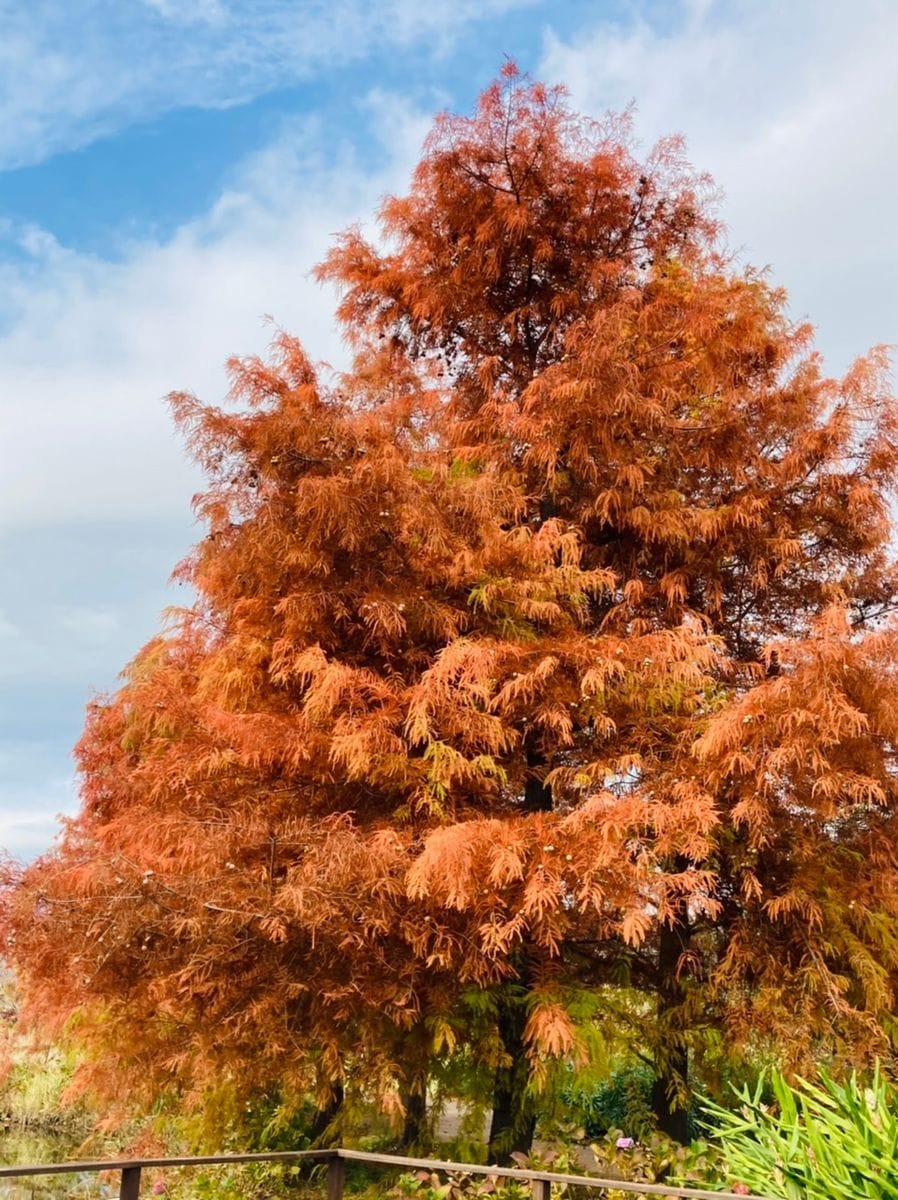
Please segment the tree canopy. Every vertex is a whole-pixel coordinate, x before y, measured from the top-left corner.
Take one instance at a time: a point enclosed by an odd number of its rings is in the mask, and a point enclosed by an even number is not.
[[[491,1154],[530,1142],[534,1091],[551,1062],[587,1053],[574,1002],[587,991],[599,998],[589,1021],[637,1044],[653,1060],[660,1125],[682,1137],[689,1072],[712,1031],[736,1047],[774,1039],[787,1066],[836,1050],[858,1061],[889,1045],[897,965],[896,744],[898,737],[893,506],[898,467],[898,425],[882,350],[858,361],[841,381],[826,377],[809,328],[788,318],[784,293],[725,254],[709,181],[691,171],[675,138],[637,159],[626,119],[590,120],[571,111],[563,90],[530,82],[509,65],[469,117],[437,117],[406,196],[384,202],[378,246],[353,229],[340,238],[318,272],[341,290],[338,318],[355,354],[348,372],[316,368],[293,337],[279,335],[269,361],[233,360],[231,402],[221,409],[177,393],[172,411],[209,483],[195,504],[208,533],[178,570],[197,598],[134,658],[118,691],[92,705],[78,750],[83,805],[55,848],[27,868],[7,872],[4,951],[20,979],[30,1020],[55,1035],[65,1028],[87,1049],[82,1083],[128,1105],[166,1090],[199,1099],[215,1089],[313,1091],[325,1109],[339,1095],[375,1096],[390,1112],[421,1115],[429,1078],[454,1056],[467,1055],[493,1078]],[[642,997],[623,1017],[613,995],[623,987]]]

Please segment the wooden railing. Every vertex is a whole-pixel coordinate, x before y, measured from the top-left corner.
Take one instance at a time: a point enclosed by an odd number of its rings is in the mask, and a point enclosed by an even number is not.
[[[195,1166],[311,1161],[327,1163],[327,1200],[343,1200],[347,1162],[356,1162],[376,1167],[421,1169],[431,1172],[488,1176],[529,1182],[534,1200],[551,1200],[552,1183],[595,1189],[601,1193],[611,1190],[627,1192],[640,1196],[673,1197],[696,1200],[764,1200],[763,1197],[739,1195],[731,1192],[714,1191],[549,1172],[532,1169],[510,1168],[368,1153],[344,1149],[333,1149],[211,1156],[95,1161],[19,1166],[0,1166],[0,1179],[45,1175],[120,1172],[120,1200],[139,1200],[142,1171]]]

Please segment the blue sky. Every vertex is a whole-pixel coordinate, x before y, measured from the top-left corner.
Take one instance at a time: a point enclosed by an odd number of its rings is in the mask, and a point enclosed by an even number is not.
[[[898,341],[898,229],[893,213],[898,184],[897,6],[893,0],[656,0],[328,0],[0,0],[0,846],[27,857],[51,843],[57,813],[74,810],[76,790],[70,753],[91,691],[113,687],[117,672],[158,626],[160,609],[185,598],[165,581],[198,534],[189,503],[200,482],[185,459],[161,398],[175,387],[219,400],[227,355],[263,351],[271,331],[264,315],[303,338],[314,356],[339,361],[343,352],[330,318],[334,298],[308,278],[334,234],[349,223],[369,221],[383,194],[403,189],[434,110],[468,108],[508,55],[544,80],[566,82],[580,108],[597,114],[636,101],[636,131],[646,145],[665,132],[685,133],[692,159],[720,182],[730,243],[789,289],[793,313],[817,323],[819,345],[833,373],[873,343]]]

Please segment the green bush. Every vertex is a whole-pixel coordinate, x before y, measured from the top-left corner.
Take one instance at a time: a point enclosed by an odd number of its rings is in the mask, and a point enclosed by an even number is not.
[[[620,1067],[604,1082],[591,1088],[569,1088],[562,1097],[572,1117],[579,1123],[590,1138],[601,1138],[613,1130],[621,1130],[638,1140],[645,1140],[656,1130],[656,1122],[652,1109],[653,1072],[644,1063]],[[690,1138],[695,1138],[700,1132],[699,1112],[697,1106],[691,1106],[688,1115],[688,1127]]]
[[[822,1072],[817,1085],[802,1079],[792,1088],[778,1072],[769,1077],[774,1104],[763,1102],[764,1079],[759,1080],[753,1092],[745,1086],[739,1094],[740,1107],[733,1112],[707,1100],[704,1109],[733,1180],[759,1194],[789,1200],[896,1200],[898,1196],[898,1095],[877,1067],[870,1085],[866,1087],[854,1075],[843,1084]]]
[[[633,1065],[619,1068],[604,1082],[587,1090],[583,1088],[571,1089],[565,1094],[564,1099],[570,1110],[590,1138],[601,1137],[612,1130],[624,1130],[627,1135],[639,1138],[647,1136],[655,1127],[651,1107],[652,1073],[645,1065]]]
[[[527,1182],[491,1176],[473,1176],[467,1173],[449,1172],[444,1175],[423,1170],[401,1175],[391,1194],[396,1200],[531,1200],[531,1191]]]

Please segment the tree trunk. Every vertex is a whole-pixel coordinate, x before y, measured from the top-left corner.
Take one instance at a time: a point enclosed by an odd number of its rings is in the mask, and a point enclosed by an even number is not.
[[[493,1107],[488,1146],[488,1162],[497,1165],[509,1165],[513,1152],[530,1153],[535,1131],[536,1118],[531,1097],[527,1093],[530,1071],[524,1040],[526,1017],[526,1005],[507,988],[501,995],[499,1004],[498,1031],[507,1060],[497,1068],[494,1084]]]
[[[681,1144],[689,1144],[688,1111],[681,1097],[682,1088],[688,1083],[689,1062],[687,1045],[674,1015],[683,1002],[684,996],[678,970],[682,954],[688,949],[690,934],[688,918],[682,911],[671,924],[664,924],[660,931],[658,958],[658,1039],[667,1043],[657,1047],[655,1055],[656,1064],[651,1099],[652,1108],[659,1130]]]
[[[526,813],[549,812],[553,810],[553,800],[551,789],[543,780],[541,776],[541,769],[546,767],[546,757],[541,751],[532,746],[528,745],[526,749],[526,760],[528,771],[524,786],[523,809]]]
[[[427,1114],[427,1098],[431,1052],[430,1039],[424,1017],[420,1015],[412,1027],[402,1032],[396,1049],[397,1063],[401,1067],[400,1096],[404,1110],[404,1114],[400,1145],[403,1151],[420,1150],[427,1148],[428,1137]]]
[[[427,1112],[426,1101],[426,1080],[416,1082],[402,1097],[405,1109],[405,1113],[401,1144],[401,1148],[404,1152],[425,1149]]]
[[[500,994],[498,1016],[498,1032],[506,1061],[497,1068],[494,1082],[493,1105],[488,1144],[488,1162],[498,1165],[508,1165],[513,1161],[511,1155],[516,1152],[528,1154],[532,1147],[536,1121],[532,1100],[527,1091],[531,1071],[523,1037],[527,1016],[524,1000],[517,994],[522,990],[526,994],[528,983],[527,961],[523,958],[518,985],[507,985]],[[527,813],[551,812],[553,808],[552,790],[543,780],[542,773],[547,763],[546,756],[537,747],[525,743],[528,773],[525,780],[522,810]]]
[[[336,1119],[342,1106],[344,1097],[344,1090],[342,1084],[336,1083],[333,1087],[330,1101],[316,1113],[309,1132],[310,1146],[316,1148],[332,1144],[340,1139],[335,1132],[330,1128]]]
[[[684,1047],[678,1048],[667,1054],[664,1061],[656,1069],[656,1076],[652,1086],[651,1103],[659,1131],[681,1144],[688,1145],[690,1141],[688,1125],[688,1111],[681,1103],[677,1095],[681,1082],[688,1079],[688,1050]]]

